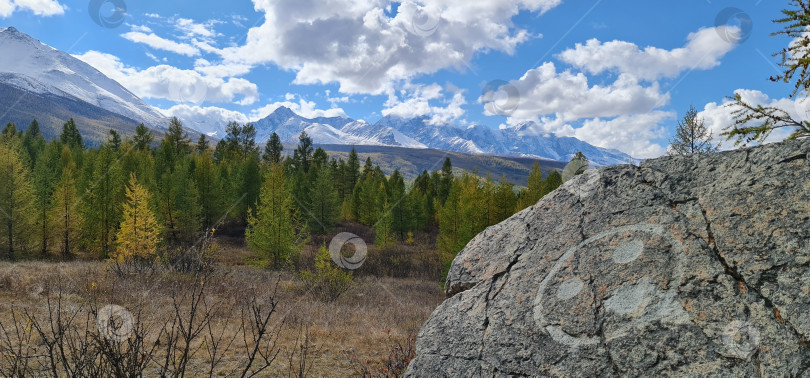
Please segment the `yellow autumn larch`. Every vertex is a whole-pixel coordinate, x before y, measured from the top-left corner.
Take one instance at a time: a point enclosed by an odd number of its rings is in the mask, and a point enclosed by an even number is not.
[[[156,253],[161,241],[162,230],[154,214],[148,207],[150,194],[146,188],[138,183],[134,172],[130,177],[130,181],[126,191],[126,201],[123,208],[123,219],[117,234],[117,248],[112,257],[120,262],[132,259],[151,259]]]

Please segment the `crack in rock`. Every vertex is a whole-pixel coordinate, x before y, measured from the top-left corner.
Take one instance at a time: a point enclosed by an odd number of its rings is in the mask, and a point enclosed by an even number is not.
[[[698,202],[698,207],[704,219],[709,240],[707,242],[712,253],[717,260],[724,268],[724,273],[732,278],[747,290],[752,293],[757,297],[762,299],[765,305],[773,314],[774,320],[788,327],[796,340],[799,340],[804,352],[804,367],[810,367],[810,350],[806,344],[800,341],[803,340],[801,332],[788,320],[781,317],[779,308],[773,303],[771,299],[761,293],[759,289],[749,284],[741,274],[730,264],[727,261],[720,251],[713,233],[711,221],[709,219],[704,208]]]

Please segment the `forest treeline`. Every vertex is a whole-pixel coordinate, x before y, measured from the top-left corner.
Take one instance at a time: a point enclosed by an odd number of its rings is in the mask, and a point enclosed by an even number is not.
[[[174,118],[160,141],[142,124],[132,137],[123,138],[112,129],[108,141],[96,148],[86,148],[73,119],[64,124],[59,140],[45,141],[35,120],[23,131],[8,123],[0,136],[0,251],[5,259],[36,258],[72,258],[78,255],[102,258],[157,258],[168,249],[188,247],[223,223],[243,227],[248,244],[262,265],[278,269],[295,260],[297,251],[309,240],[309,235],[328,233],[341,221],[355,222],[374,228],[378,248],[413,239],[412,232],[438,230],[437,251],[446,264],[475,234],[529,206],[561,184],[561,174],[552,171],[545,179],[536,163],[525,187],[518,190],[505,179],[480,178],[476,172],[455,172],[448,157],[440,170],[425,171],[408,184],[396,169],[389,177],[369,159],[362,163],[353,149],[347,160],[330,158],[322,148],[316,148],[304,131],[291,154],[287,154],[275,132],[263,148],[255,142],[256,131],[252,124],[229,123],[226,137],[214,145],[204,135],[192,142],[179,121]]]

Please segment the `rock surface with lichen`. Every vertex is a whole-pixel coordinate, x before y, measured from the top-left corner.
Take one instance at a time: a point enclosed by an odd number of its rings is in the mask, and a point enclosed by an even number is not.
[[[454,260],[445,287],[449,297],[435,310],[418,335],[416,356],[406,374],[411,377],[546,376],[810,376],[810,155],[810,140],[800,140],[701,156],[659,158],[639,164],[608,167],[587,171],[525,210],[477,235]]]

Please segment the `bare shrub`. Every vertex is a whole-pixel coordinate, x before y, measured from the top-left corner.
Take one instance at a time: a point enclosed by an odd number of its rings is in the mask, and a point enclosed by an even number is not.
[[[403,339],[391,338],[390,328],[388,331],[387,329],[389,349],[385,355],[380,360],[376,361],[369,360],[363,361],[353,354],[349,357],[356,374],[363,377],[400,377],[405,371],[409,363],[415,356],[415,338],[411,333]]]

